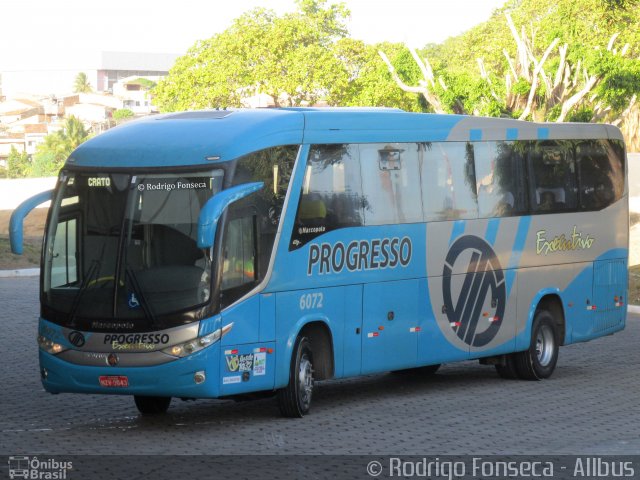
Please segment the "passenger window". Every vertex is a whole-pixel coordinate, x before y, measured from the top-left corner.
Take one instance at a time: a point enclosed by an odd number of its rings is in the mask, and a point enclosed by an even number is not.
[[[323,233],[340,228],[363,225],[363,206],[360,170],[357,146],[341,144],[339,145],[319,145],[311,148],[307,164],[291,242],[290,250],[297,249]]]
[[[77,282],[78,278],[77,251],[77,221],[75,217],[70,219],[58,222],[53,242],[53,250],[51,268],[51,287],[53,288],[71,285]]]
[[[606,207],[622,197],[624,190],[624,153],[611,142],[603,140],[584,142],[578,145],[576,149],[576,157],[579,169],[580,187],[580,205],[583,210],[598,210]]]
[[[221,289],[226,290],[253,283],[256,279],[255,266],[255,216],[247,216],[239,218],[233,219],[229,221],[226,230],[223,251],[222,280]]]
[[[527,145],[523,142],[479,142],[474,144],[474,152],[479,218],[510,216],[522,214],[527,211],[526,192],[524,181],[524,171],[523,152]]]
[[[424,215],[426,221],[466,219],[477,218],[477,202],[475,188],[475,176],[472,144],[465,142],[437,142],[420,144],[422,196]]]
[[[567,143],[561,142],[539,142],[530,150],[529,158],[530,199],[533,211],[537,213],[551,213],[577,209],[577,203],[576,170],[571,146]]]
[[[363,195],[364,201],[364,225],[377,225],[410,223],[421,222],[423,218],[418,155],[420,150],[418,144],[395,144],[368,144],[360,146],[360,161],[362,172]]]

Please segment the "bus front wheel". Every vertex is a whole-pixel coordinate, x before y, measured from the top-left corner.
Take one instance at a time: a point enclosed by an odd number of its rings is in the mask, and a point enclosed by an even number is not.
[[[313,369],[313,358],[310,343],[307,337],[298,337],[293,351],[288,385],[277,392],[278,405],[282,416],[293,418],[300,418],[309,412],[312,398],[314,384]]]
[[[518,376],[523,379],[528,380],[538,380],[549,378],[553,372],[557,362],[559,351],[559,344],[554,319],[552,313],[546,309],[542,309],[537,312],[534,318],[530,345],[528,350],[521,352],[515,354],[515,364]]]
[[[134,396],[135,405],[142,415],[156,415],[165,413],[168,409],[171,401],[171,397],[137,396]]]

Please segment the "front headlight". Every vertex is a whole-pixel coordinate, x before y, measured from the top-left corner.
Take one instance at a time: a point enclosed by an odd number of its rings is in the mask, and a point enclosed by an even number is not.
[[[54,342],[43,335],[38,335],[38,343],[39,347],[45,351],[50,354],[58,354],[68,349],[60,344]]]
[[[199,351],[213,344],[219,340],[221,336],[221,328],[212,333],[201,337],[198,337],[185,343],[179,344],[163,349],[162,352],[177,357],[184,357]]]

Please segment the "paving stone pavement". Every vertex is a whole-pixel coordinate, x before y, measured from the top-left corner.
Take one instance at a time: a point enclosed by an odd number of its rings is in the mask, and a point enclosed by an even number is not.
[[[140,418],[130,396],[47,394],[40,385],[37,362],[36,327],[38,311],[38,278],[12,278],[0,280],[0,384],[0,452],[6,455],[168,454],[320,454],[373,455],[546,454],[640,454],[640,316],[629,314],[626,331],[588,343],[563,347],[554,377],[542,382],[510,381],[498,378],[493,368],[470,362],[446,365],[432,378],[383,374],[319,383],[311,413],[303,419],[286,419],[279,417],[275,399],[241,402],[210,400],[184,402],[174,399],[168,415],[157,418]]]

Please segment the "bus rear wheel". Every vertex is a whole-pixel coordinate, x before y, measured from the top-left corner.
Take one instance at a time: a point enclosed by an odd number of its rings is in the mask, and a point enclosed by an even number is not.
[[[137,396],[134,396],[135,405],[142,415],[156,415],[165,413],[168,409],[171,401],[171,397]]]
[[[555,369],[559,352],[559,342],[553,315],[550,311],[543,309],[537,312],[534,318],[531,340],[529,349],[523,352],[519,352],[515,354],[515,364],[518,376],[522,379],[529,380],[539,380],[549,378]]]
[[[296,418],[300,418],[309,412],[311,403],[314,385],[313,368],[313,356],[309,341],[307,337],[298,337],[293,351],[288,385],[277,392],[278,405],[281,413],[284,417]]]

